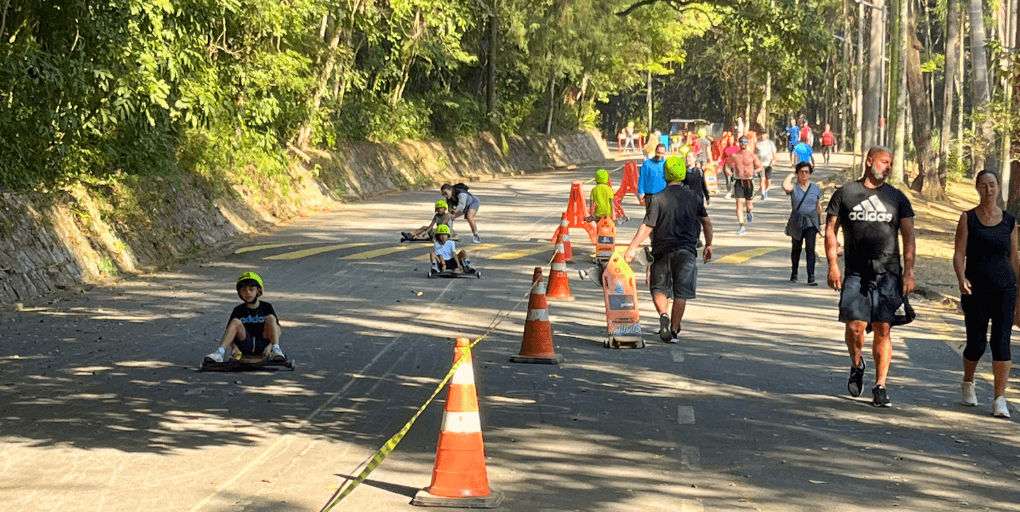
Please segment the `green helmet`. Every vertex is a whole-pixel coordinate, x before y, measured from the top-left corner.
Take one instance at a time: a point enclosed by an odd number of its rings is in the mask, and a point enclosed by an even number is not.
[[[607,184],[609,180],[609,175],[607,171],[603,169],[599,169],[595,175],[595,182],[598,184]]]
[[[686,176],[686,165],[681,157],[673,155],[667,158],[665,162],[664,171],[664,177],[667,182],[676,182],[684,180]]]
[[[241,274],[237,279],[236,288],[240,298],[240,291],[243,287],[250,286],[257,286],[259,290],[255,298],[262,296],[264,286],[262,278],[256,273],[248,271]],[[242,296],[242,300],[244,300]]]
[[[444,208],[448,208],[448,203],[444,200],[440,200],[435,203],[435,209]]]
[[[436,235],[445,234],[449,235],[451,232],[450,227],[446,224],[441,224],[436,227],[435,232]]]
[[[703,127],[701,128],[699,128],[698,133],[699,137],[705,137],[707,134],[707,130]]]

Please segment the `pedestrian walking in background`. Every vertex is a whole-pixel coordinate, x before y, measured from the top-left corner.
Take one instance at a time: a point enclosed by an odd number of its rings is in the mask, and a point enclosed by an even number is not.
[[[786,234],[792,238],[792,249],[791,254],[792,268],[790,282],[797,282],[800,257],[803,249],[806,254],[807,284],[811,286],[818,286],[815,277],[816,253],[816,238],[821,230],[820,223],[822,191],[818,185],[810,182],[810,176],[814,171],[809,163],[801,163],[796,166],[795,172],[786,177],[782,184],[782,189],[790,196],[792,209],[786,228]]]
[[[791,154],[794,167],[795,166],[800,163],[805,162],[810,163],[813,169],[816,165],[813,156],[813,151],[811,147],[808,143],[802,141],[794,146]]]
[[[845,323],[845,338],[851,362],[847,389],[854,398],[861,394],[866,366],[862,354],[866,332],[869,327],[874,331],[873,350],[876,377],[872,404],[877,407],[890,406],[886,383],[892,355],[891,326],[911,322],[913,313],[906,298],[915,289],[914,266],[916,247],[913,226],[914,212],[909,200],[901,191],[886,183],[894,158],[887,148],[876,146],[870,149],[865,160],[864,178],[848,183],[834,193],[828,204],[825,246],[829,266],[827,284],[841,293],[839,303],[839,320]],[[845,275],[839,268],[836,233],[841,227],[844,234]],[[901,266],[898,234],[903,237],[903,260]]]
[[[687,171],[681,159],[671,157],[669,164],[665,169],[665,175],[668,185],[664,190],[648,198],[645,218],[624,254],[625,261],[632,262],[641,243],[651,235],[651,255],[653,259],[649,271],[649,286],[655,307],[660,316],[660,339],[668,343],[678,343],[682,325],[682,320],[687,300],[696,299],[697,257],[696,245],[702,228],[705,236],[704,261],[709,262],[712,256],[713,229],[704,204],[697,201],[693,192],[682,184]],[[670,292],[674,301],[670,310],[669,303]]]
[[[822,151],[825,165],[829,163],[830,155],[834,149],[835,141],[835,137],[831,130],[830,124],[826,124],[825,129],[821,135]]]
[[[698,137],[696,141],[698,147],[696,155],[697,159],[696,161],[697,167],[703,169],[707,166],[711,152],[712,140],[708,137],[706,128],[702,127],[698,129]]]
[[[629,151],[637,151],[635,144],[636,133],[633,122],[629,122],[623,131],[625,142],[624,150]]]
[[[787,136],[787,140],[788,150],[790,154],[790,160],[791,164],[795,164],[794,159],[793,149],[800,141],[800,127],[796,124],[795,120],[791,118],[788,125],[785,129]]]
[[[806,118],[802,120],[802,124],[800,128],[799,136],[799,140],[806,143],[808,146],[813,148],[814,138],[813,132]]]
[[[773,141],[769,139],[768,131],[762,132],[761,139],[755,146],[755,153],[761,162],[764,168],[763,172],[759,174],[761,190],[761,199],[766,201],[771,183],[771,179],[775,157],[778,151]]]
[[[667,186],[667,182],[664,178],[664,170],[666,151],[666,146],[663,144],[657,144],[655,151],[654,156],[645,160],[639,170],[638,188],[637,192],[641,206],[646,204],[646,195],[651,195],[659,192]]]
[[[955,240],[954,267],[958,280],[966,328],[966,347],[963,354],[962,404],[970,406],[978,405],[973,375],[987,345],[991,347],[994,384],[992,415],[1008,419],[1009,413],[1004,395],[1011,367],[1010,338],[1013,324],[1020,321],[1020,310],[1017,306],[1017,277],[1020,273],[1020,260],[1018,256],[1017,225],[1015,217],[997,206],[1000,189],[998,174],[985,169],[977,175],[976,186],[980,199],[978,206],[962,214],[959,220]],[[989,321],[991,325],[990,340],[988,334]]]

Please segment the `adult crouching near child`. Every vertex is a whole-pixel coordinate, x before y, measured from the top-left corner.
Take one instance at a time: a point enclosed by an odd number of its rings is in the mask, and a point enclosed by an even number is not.
[[[807,285],[818,286],[815,278],[816,254],[816,239],[821,229],[820,218],[823,208],[821,203],[822,191],[818,185],[810,182],[810,176],[814,171],[810,163],[803,162],[796,165],[795,172],[787,176],[781,186],[785,193],[790,196],[792,209],[785,232],[792,240],[791,262],[792,266],[790,281],[797,282],[800,258],[802,249],[806,254]]]
[[[453,219],[463,216],[469,225],[472,232],[473,243],[480,243],[480,239],[475,221],[475,217],[480,206],[480,201],[472,194],[468,192],[469,187],[461,182],[454,185],[447,184],[441,185],[441,193],[445,197],[449,207],[449,211]]]
[[[1017,277],[1020,272],[1016,218],[996,205],[1000,190],[998,174],[985,169],[976,176],[976,186],[980,201],[977,207],[963,213],[959,220],[955,238],[954,267],[958,279],[966,330],[966,347],[963,354],[962,404],[975,407],[978,403],[973,375],[987,345],[991,346],[994,381],[992,416],[1009,418],[1008,407],[1004,396],[1011,367],[1010,340],[1013,322],[1020,323],[1020,310],[1017,303]],[[991,322],[991,337],[988,336],[988,323]]]

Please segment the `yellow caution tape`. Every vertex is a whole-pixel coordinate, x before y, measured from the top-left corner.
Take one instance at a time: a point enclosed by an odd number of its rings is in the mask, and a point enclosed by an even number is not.
[[[465,353],[455,361],[449,372],[445,375],[434,391],[424,404],[415,412],[408,422],[379,449],[373,455],[365,467],[352,482],[341,491],[323,508],[321,512],[328,512],[344,499],[370,475],[389,455],[399,444],[419,417],[434,400],[450,380],[457,369],[473,348],[490,334],[496,327],[519,307],[530,295],[534,289],[536,283],[533,283],[527,294],[516,303],[514,307],[501,318],[490,326],[485,333],[471,343]],[[555,257],[555,252],[549,262],[550,265]]]

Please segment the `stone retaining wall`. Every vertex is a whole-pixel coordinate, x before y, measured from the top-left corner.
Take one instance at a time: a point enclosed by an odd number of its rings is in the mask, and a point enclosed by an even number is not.
[[[0,194],[0,304],[9,304],[129,273],[154,270],[186,261],[189,257],[232,241],[242,235],[310,211],[331,209],[340,203],[380,195],[391,191],[434,186],[444,181],[467,180],[474,176],[502,174],[600,162],[610,155],[598,132],[587,131],[548,137],[505,137],[488,134],[454,142],[407,142],[396,144],[350,144],[329,151],[297,152],[303,161],[284,176],[270,177],[253,174],[229,177],[232,183],[213,183],[203,176],[188,175],[172,178],[133,177],[101,183],[79,184],[49,193]]]

